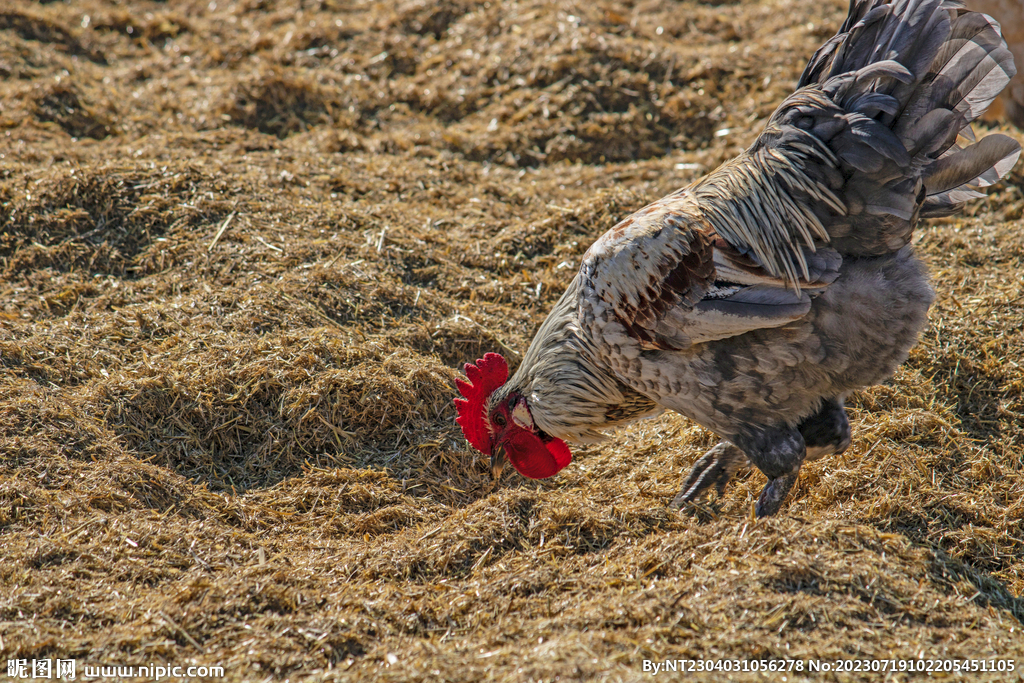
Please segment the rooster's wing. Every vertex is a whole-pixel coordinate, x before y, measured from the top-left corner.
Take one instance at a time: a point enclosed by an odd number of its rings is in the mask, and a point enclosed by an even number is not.
[[[580,274],[580,318],[602,341],[621,347],[638,343],[645,349],[682,350],[692,345],[742,334],[755,329],[777,327],[804,316],[809,311],[811,299],[837,277],[842,258],[830,248],[800,249],[804,270],[794,283],[765,269],[756,260],[722,238],[700,212],[692,195],[679,193],[659,201],[635,213],[600,238],[585,254]],[[625,333],[630,340],[617,338]]]

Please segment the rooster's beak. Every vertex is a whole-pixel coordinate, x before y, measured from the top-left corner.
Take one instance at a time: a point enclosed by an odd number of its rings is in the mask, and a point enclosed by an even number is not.
[[[496,445],[493,449],[490,461],[492,472],[495,482],[499,480],[506,462],[504,448],[502,445]]]

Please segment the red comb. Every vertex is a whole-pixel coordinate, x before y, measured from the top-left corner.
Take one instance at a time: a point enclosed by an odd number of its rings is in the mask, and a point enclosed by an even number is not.
[[[467,362],[464,369],[469,381],[457,379],[456,386],[465,399],[455,399],[458,415],[456,420],[468,441],[478,450],[486,455],[491,455],[491,436],[486,424],[484,412],[486,400],[493,391],[505,383],[508,378],[508,367],[504,358],[496,353],[486,353],[482,359],[478,359],[475,365]]]

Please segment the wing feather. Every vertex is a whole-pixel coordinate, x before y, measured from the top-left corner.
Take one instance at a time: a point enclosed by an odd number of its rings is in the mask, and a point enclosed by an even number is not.
[[[832,248],[800,249],[801,274],[794,274],[800,286],[793,287],[790,277],[773,275],[762,266],[757,252],[745,253],[716,233],[710,221],[703,218],[693,195],[676,193],[640,210],[604,235],[588,250],[581,267],[581,320],[602,319],[594,326],[609,344],[620,345],[629,338],[645,349],[676,350],[762,328],[777,327],[807,315],[813,298],[836,279],[842,258]],[[764,210],[755,203],[739,204],[729,204],[730,210],[767,220]]]

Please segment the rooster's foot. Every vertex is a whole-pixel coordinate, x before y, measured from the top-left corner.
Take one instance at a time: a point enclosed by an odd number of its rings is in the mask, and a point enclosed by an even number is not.
[[[684,504],[698,501],[703,497],[710,486],[714,485],[721,496],[727,484],[739,469],[747,463],[747,458],[741,450],[729,442],[721,442],[707,452],[694,466],[688,478],[680,491],[668,507],[673,510],[679,510]]]
[[[755,507],[757,517],[762,518],[776,514],[799,476],[798,471],[771,480],[764,488]]]

